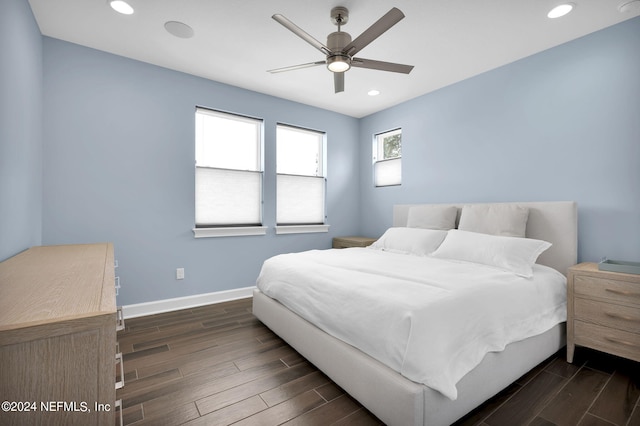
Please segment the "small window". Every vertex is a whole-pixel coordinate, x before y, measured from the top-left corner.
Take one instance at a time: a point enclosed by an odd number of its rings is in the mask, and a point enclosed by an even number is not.
[[[325,221],[325,194],[326,182],[324,174],[324,149],[325,134],[321,132],[279,124],[277,128],[276,155],[277,182],[276,205],[276,221],[278,226],[292,226],[323,225]],[[307,232],[326,232],[326,227],[312,227]]]
[[[196,228],[260,227],[262,223],[262,120],[248,117],[201,108],[196,108],[196,143],[195,218]],[[203,234],[199,236],[216,236]]]
[[[401,174],[402,134],[401,129],[398,129],[374,135],[374,153],[373,157],[374,165],[374,182],[376,187],[397,185],[401,185]]]

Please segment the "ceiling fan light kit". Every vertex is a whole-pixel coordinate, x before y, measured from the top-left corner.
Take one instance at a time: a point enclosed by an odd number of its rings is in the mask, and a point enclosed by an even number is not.
[[[325,60],[304,64],[269,70],[272,73],[288,71],[325,64],[329,70],[334,73],[334,86],[335,94],[344,91],[344,73],[352,67],[356,67],[407,74],[411,72],[413,66],[359,58],[353,56],[405,17],[399,9],[394,7],[373,24],[353,41],[349,33],[341,31],[341,26],[347,23],[349,18],[349,13],[347,8],[340,6],[333,8],[330,13],[331,21],[338,26],[338,31],[329,34],[326,45],[320,42],[282,15],[278,14],[273,15],[272,18],[320,51],[326,56]]]
[[[350,58],[346,55],[331,55],[327,57],[327,67],[330,71],[335,72],[345,72],[351,68],[351,62]]]

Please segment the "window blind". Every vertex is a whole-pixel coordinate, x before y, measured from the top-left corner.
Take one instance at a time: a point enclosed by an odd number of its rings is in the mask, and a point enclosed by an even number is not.
[[[374,165],[374,179],[376,187],[384,186],[399,185],[401,184],[401,157],[392,159],[377,161]]]
[[[320,224],[324,223],[325,217],[324,205],[325,193],[325,177],[277,174],[277,198],[276,202],[277,208],[277,221],[279,225],[308,224]]]
[[[262,180],[262,172],[196,167],[196,227],[217,226],[252,226],[261,224]]]

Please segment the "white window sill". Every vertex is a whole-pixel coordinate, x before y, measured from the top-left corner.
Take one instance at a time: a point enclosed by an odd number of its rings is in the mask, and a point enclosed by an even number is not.
[[[266,235],[267,226],[249,226],[247,227],[232,227],[210,228],[194,228],[193,230],[195,238],[226,237],[235,236]]]
[[[326,225],[297,225],[275,226],[276,234],[290,234],[311,233],[315,233],[328,232],[330,225]]]

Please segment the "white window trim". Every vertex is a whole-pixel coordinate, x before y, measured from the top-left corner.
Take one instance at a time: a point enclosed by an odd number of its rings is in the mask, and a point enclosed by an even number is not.
[[[315,225],[280,225],[275,227],[276,233],[280,235],[285,234],[290,234],[313,233],[324,233],[328,232],[330,225],[326,224],[319,224]]]
[[[276,131],[281,127],[300,132],[313,134],[319,138],[318,150],[320,151],[318,170],[316,175],[296,175],[285,173],[278,173],[278,167],[276,167],[276,221],[275,230],[277,235],[288,234],[315,233],[328,232],[329,226],[326,222],[327,218],[326,210],[327,206],[326,191],[327,181],[326,158],[327,154],[326,143],[326,132],[277,122]],[[303,178],[317,178],[322,180],[324,186],[323,191],[323,206],[322,222],[313,223],[300,223],[278,224],[280,203],[278,203],[278,181],[280,176],[297,176]],[[278,145],[276,140],[276,150]]]
[[[395,134],[402,134],[402,129],[403,128],[399,127],[392,130],[385,131],[374,134],[374,143],[375,147],[374,151],[375,153],[374,157],[374,161],[382,161],[391,159],[396,158],[401,158],[401,155],[397,157],[389,158],[384,158],[384,153],[383,144],[378,142],[378,137],[383,135],[387,136],[391,136]]]
[[[380,188],[398,186],[402,186],[402,172],[400,172],[400,182],[386,183],[379,184],[376,172],[376,167],[379,163],[390,162],[396,162],[395,159],[400,165],[400,171],[402,167],[402,154],[396,157],[385,159],[383,155],[383,143],[382,145],[377,137],[384,135],[392,135],[397,133],[402,134],[402,128],[398,126],[398,128],[391,130],[381,132],[373,134],[372,146],[373,144],[372,169],[372,175],[374,188]]]
[[[262,150],[264,149],[264,120],[262,119],[229,112],[215,110],[207,108],[196,106],[196,115],[198,112],[216,117],[229,118],[230,116],[239,121],[246,121],[253,124],[257,121],[261,124],[259,131],[261,140],[258,146],[258,163],[257,170],[246,170],[261,174],[262,183],[261,181],[260,225],[251,225],[245,226],[241,225],[233,226],[228,226],[194,227],[192,230],[194,234],[194,238],[201,238],[220,237],[239,236],[265,235],[267,231],[268,227],[263,225],[264,191],[264,159]],[[195,167],[196,173],[199,166],[196,161]],[[231,169],[231,170],[242,171],[244,170]]]
[[[241,227],[228,227],[206,228],[193,228],[194,238],[226,237],[233,236],[265,235],[268,228],[267,226],[245,226]]]

